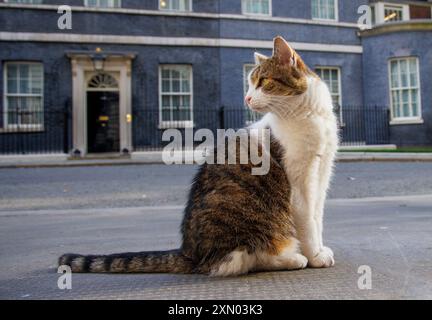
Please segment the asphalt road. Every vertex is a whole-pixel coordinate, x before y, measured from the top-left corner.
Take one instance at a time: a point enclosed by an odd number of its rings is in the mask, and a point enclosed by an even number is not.
[[[0,169],[0,210],[19,210],[110,208],[163,205],[184,205],[191,180],[197,168],[196,166],[137,165],[139,166],[88,167]],[[359,163],[337,163],[335,175],[329,195],[330,198],[356,198],[405,195],[432,194],[432,162],[361,162]]]
[[[413,298],[432,299],[432,163],[392,163],[339,163],[326,209],[325,226],[326,244],[334,249],[336,260],[335,267],[328,269],[308,269],[297,271],[259,273],[241,277],[222,279],[196,275],[147,274],[127,275],[73,274],[72,279],[72,290],[61,290],[57,288],[56,258],[64,252],[99,253],[168,249],[179,247],[179,225],[189,183],[196,168],[192,166],[170,167],[158,165],[135,166],[28,169],[0,169],[0,299],[333,299],[396,299]],[[372,274],[372,290],[361,290],[358,286],[360,266],[370,266]]]

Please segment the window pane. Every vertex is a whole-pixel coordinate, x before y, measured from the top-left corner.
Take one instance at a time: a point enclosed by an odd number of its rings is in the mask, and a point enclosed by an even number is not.
[[[162,72],[162,78],[167,79],[171,78],[170,77],[170,71],[167,69],[163,69]]]
[[[405,60],[401,60],[400,63],[401,82],[401,86],[404,87],[408,87],[408,69],[407,61]]]
[[[181,91],[186,93],[190,92],[190,85],[189,80],[183,80],[182,83],[182,89]]]
[[[28,98],[23,98],[25,102],[24,104],[26,106],[21,109],[21,115],[20,124],[42,124],[43,114],[42,116],[41,107],[41,99],[36,97],[26,97]]]
[[[328,4],[328,9],[327,18],[330,19],[335,19],[335,12],[334,1],[332,0],[327,0]]]
[[[400,117],[400,98],[399,91],[396,91],[392,92],[392,98],[393,112],[395,117]]]
[[[28,78],[21,78],[19,82],[19,92],[25,94],[31,93],[30,91],[30,87],[29,85],[30,83]]]
[[[180,4],[179,0],[171,0],[171,9],[175,10],[179,10],[180,8]]]
[[[394,21],[399,21],[403,20],[403,9],[399,7],[384,6],[384,20],[385,22]]]
[[[192,120],[191,117],[191,113],[189,109],[180,109],[173,112],[173,120],[178,121],[188,121]]]
[[[179,79],[180,77],[180,72],[178,70],[174,69],[171,71],[171,75],[172,79]]]
[[[338,94],[339,92],[339,86],[338,81],[332,81],[331,84],[331,93],[335,93]]]
[[[410,59],[409,62],[410,80],[410,86],[413,87],[417,87],[417,61],[414,59]]]
[[[162,80],[162,92],[168,92],[172,91],[170,89],[170,81],[168,80]]]
[[[162,109],[162,121],[170,121],[171,119],[171,113],[170,109]]]
[[[170,108],[170,96],[162,96],[162,108]]]
[[[315,18],[319,18],[318,5],[318,1],[316,0],[312,0],[312,17]]]
[[[312,18],[323,19],[328,19],[335,20],[336,18],[336,10],[335,0],[312,0],[311,7],[312,5]]]
[[[19,77],[24,78],[28,78],[29,76],[29,65],[25,64],[20,64],[19,67],[18,71]]]
[[[323,80],[328,83],[330,80],[330,74],[329,70],[323,70],[322,75],[323,73]]]
[[[18,110],[19,108],[19,97],[8,97],[7,100],[8,104],[7,107],[7,111],[10,112],[14,112]]]
[[[418,108],[418,101],[419,91],[416,89],[415,89],[411,91],[411,96],[412,112],[413,112],[412,116],[420,116]]]
[[[190,1],[186,0],[183,0],[184,5],[184,9],[185,11],[189,11],[191,10],[190,5]]]
[[[89,0],[85,1],[86,5],[90,7],[99,7],[103,8],[116,7],[121,7],[121,1],[119,0]]]
[[[244,13],[251,14],[266,14],[266,15],[270,14],[270,4],[269,0],[242,0],[243,2],[243,7]]]
[[[16,79],[18,75],[18,66],[14,64],[9,64],[8,63],[7,68],[8,79]]]
[[[190,97],[188,96],[183,96],[181,97],[182,99],[181,107],[184,108],[189,109],[190,107]]]
[[[261,11],[263,14],[267,14],[271,13],[269,11],[270,8],[269,7],[269,1],[267,0],[262,0],[261,5]]]
[[[172,92],[180,92],[180,81],[178,80],[172,80]]]
[[[403,115],[404,117],[408,117],[410,116],[409,107],[409,90],[402,90],[402,97]]]
[[[8,79],[7,84],[7,93],[14,94],[18,93],[17,79]]]
[[[180,77],[183,79],[187,79],[187,81],[190,77],[190,73],[188,68],[181,68],[180,71]]]
[[[19,98],[13,97],[8,97],[7,100],[7,120],[8,124],[13,124],[11,125],[18,124],[18,116]]]
[[[399,77],[398,66],[398,62],[396,61],[392,61],[391,64],[391,84],[393,88],[399,87]]]
[[[31,78],[30,81],[30,93],[35,94],[40,94],[42,93],[43,81],[43,73],[42,66],[40,65],[32,64],[29,69]]]
[[[172,96],[172,105],[173,109],[178,109],[180,106],[180,96]]]

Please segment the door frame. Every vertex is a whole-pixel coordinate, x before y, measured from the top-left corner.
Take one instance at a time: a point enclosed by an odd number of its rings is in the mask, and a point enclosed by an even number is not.
[[[92,58],[92,53],[84,52],[66,54],[71,59],[72,71],[72,95],[73,99],[72,104],[72,129],[73,143],[72,156],[77,157],[82,157],[88,155],[87,120],[87,89],[88,77],[97,73],[94,68]],[[118,82],[119,102],[120,154],[127,150],[128,153],[132,152],[132,116],[131,73],[131,67],[135,54],[112,54],[106,53],[106,58],[104,62],[104,68],[100,71],[113,75]]]

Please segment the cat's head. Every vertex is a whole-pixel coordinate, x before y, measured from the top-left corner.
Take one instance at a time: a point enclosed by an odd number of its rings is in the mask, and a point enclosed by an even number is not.
[[[256,66],[251,72],[248,77],[249,85],[249,89],[245,99],[246,104],[253,110],[262,113],[275,111],[274,108],[279,108],[283,105],[289,106],[288,101],[290,97],[294,97],[304,94],[308,88],[308,84],[307,77],[313,74],[306,65],[298,54],[282,37],[278,36],[274,40],[273,54],[270,58],[255,52],[255,60]]]

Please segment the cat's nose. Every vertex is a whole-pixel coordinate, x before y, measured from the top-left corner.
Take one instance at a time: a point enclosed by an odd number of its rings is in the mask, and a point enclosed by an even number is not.
[[[250,96],[246,96],[245,98],[245,102],[248,106],[249,105],[252,99],[252,97]]]

